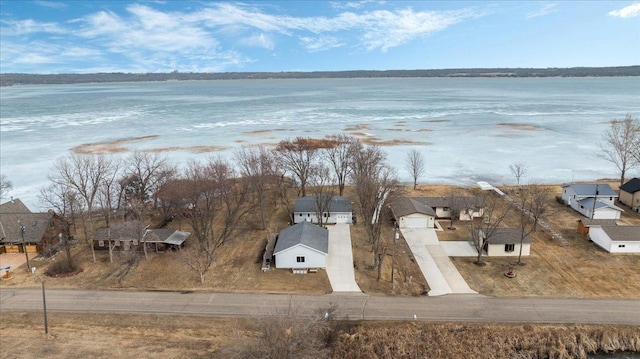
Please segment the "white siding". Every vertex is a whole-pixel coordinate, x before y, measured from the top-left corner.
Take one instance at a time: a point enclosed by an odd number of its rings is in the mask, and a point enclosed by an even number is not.
[[[350,224],[352,223],[352,212],[332,212],[328,218],[326,216],[323,222],[327,224],[345,223]],[[307,221],[316,224],[318,224],[317,213],[313,212],[294,212],[294,224],[301,223]]]
[[[415,213],[406,216],[400,217],[399,222],[399,228],[434,228],[434,217],[423,214]]]
[[[608,252],[613,253],[640,253],[640,241],[612,241],[605,231],[600,227],[591,227],[589,230],[589,236],[592,241],[602,248]]]
[[[297,245],[287,249],[276,254],[275,263],[276,268],[326,268],[326,254],[310,248],[301,244]],[[297,257],[305,257],[305,262],[297,262]]]
[[[620,216],[621,212],[612,208],[608,207],[603,207],[601,208],[596,210],[593,219],[620,219]]]
[[[490,256],[518,256],[520,248],[520,243],[516,243],[514,246],[514,250],[510,252],[505,252],[505,244],[491,244],[488,246],[487,255]],[[523,245],[522,256],[530,256],[530,243],[524,243]]]

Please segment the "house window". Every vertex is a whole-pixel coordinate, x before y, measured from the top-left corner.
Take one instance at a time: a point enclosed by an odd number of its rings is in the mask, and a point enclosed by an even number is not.
[[[303,256],[297,256],[296,260],[298,264],[299,263],[305,263],[305,257]]]
[[[513,252],[515,249],[515,244],[505,244],[505,252]]]
[[[327,213],[323,213],[323,217],[326,218],[327,217]]]
[[[99,244],[98,242],[99,247],[104,247],[105,243],[104,245],[104,240],[99,240]]]
[[[298,215],[301,217],[304,215],[301,213]]]
[[[625,248],[625,244],[620,244],[619,243],[618,248]]]

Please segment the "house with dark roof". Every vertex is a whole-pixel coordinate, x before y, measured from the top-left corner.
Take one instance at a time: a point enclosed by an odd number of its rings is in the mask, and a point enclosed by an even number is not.
[[[10,201],[0,205],[0,253],[4,252],[11,253],[37,253],[48,256],[54,253],[57,249],[59,245],[61,236],[68,236],[67,226],[63,219],[51,211],[44,213],[33,213],[18,199],[13,199]]]
[[[294,223],[309,222],[319,224],[318,216],[321,215],[323,224],[331,224],[344,223],[351,224],[353,216],[352,203],[350,199],[340,196],[332,196],[326,200],[313,196],[305,196],[295,200],[293,219]]]
[[[469,220],[483,216],[484,208],[484,204],[481,197],[401,197],[393,200],[390,206],[394,218],[398,224],[399,228],[431,228],[435,227],[435,219],[450,219],[452,215],[452,209],[458,211],[454,219],[461,220]]]
[[[640,178],[634,178],[623,184],[620,188],[620,192],[619,199],[622,203],[630,207],[634,211],[640,213]]]
[[[495,228],[488,239],[483,230],[480,230],[480,237],[483,242],[483,249],[485,255],[492,256],[518,256],[520,253],[520,248],[521,228]],[[529,256],[530,254],[531,238],[524,238],[522,245],[522,256]]]
[[[148,229],[149,225],[137,220],[115,224],[109,228],[99,228],[94,237],[94,248],[99,249],[104,249],[125,250],[125,251],[142,249],[144,245],[151,249],[155,249],[156,252],[163,252],[168,249],[178,249],[182,248],[190,233],[167,228],[155,229]]]
[[[309,222],[302,222],[284,229],[279,233],[274,250],[275,262],[275,268],[282,268],[291,269],[295,272],[305,272],[309,269],[326,268],[326,261],[328,253],[328,230],[324,228]]]
[[[563,202],[587,218],[596,219],[619,219],[623,210],[614,204],[619,195],[607,184],[577,184],[573,183],[562,186],[562,198]]]
[[[640,253],[640,226],[610,225],[602,225],[600,226],[591,226],[589,229],[589,239],[609,253]]]

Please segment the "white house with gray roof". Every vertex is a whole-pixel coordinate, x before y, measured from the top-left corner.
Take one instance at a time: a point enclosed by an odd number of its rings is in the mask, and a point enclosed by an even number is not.
[[[434,209],[426,204],[418,198],[408,197],[401,197],[393,200],[390,205],[390,209],[399,228],[435,228],[435,223],[436,213]]]
[[[342,223],[351,224],[353,215],[352,208],[352,202],[350,199],[340,196],[332,196],[330,200],[327,202],[328,208],[322,211],[323,221],[322,219],[323,224],[333,224]],[[318,201],[315,196],[306,196],[295,199],[294,212],[294,223],[300,223],[304,222],[319,223],[318,218],[320,212],[318,203],[322,203],[322,201]]]
[[[610,253],[640,253],[640,226],[605,225],[600,226],[591,226],[589,229],[589,239],[605,250]]]
[[[309,222],[302,222],[284,229],[279,234],[274,250],[275,262],[275,267],[295,270],[305,270],[315,268],[326,268],[326,261],[328,253],[328,230]]]
[[[619,195],[607,184],[577,184],[568,184],[563,186],[562,197],[563,202],[587,218],[596,219],[619,219],[623,210],[614,204]]]
[[[521,228],[495,228],[490,237],[487,240],[485,233],[480,229],[480,235],[483,242],[483,252],[488,256],[519,256],[520,252],[520,248]],[[530,256],[531,239],[527,237],[522,241],[522,256]]]

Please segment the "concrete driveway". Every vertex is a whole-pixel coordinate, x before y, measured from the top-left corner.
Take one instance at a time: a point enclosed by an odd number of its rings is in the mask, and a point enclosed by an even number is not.
[[[409,246],[430,288],[428,296],[436,296],[455,293],[463,293],[468,294],[476,292],[470,288],[455,266],[450,259],[438,240],[435,229],[431,228],[412,228],[410,229],[401,229],[402,234]]]
[[[0,268],[4,268],[10,266],[13,273],[21,266],[26,265],[26,259],[24,253],[2,253],[0,256]],[[30,253],[29,257],[32,267],[34,264],[32,260],[38,255],[34,253]],[[4,269],[0,269],[0,277],[4,276],[7,270]],[[24,267],[25,272],[27,267]]]
[[[328,226],[329,253],[327,257],[327,264],[326,271],[334,292],[362,292],[355,280],[351,239],[350,232],[350,226],[347,224],[337,224],[332,226]]]
[[[450,257],[477,257],[477,252],[475,248],[472,244],[467,241],[441,241],[440,244],[444,250],[446,254]]]

